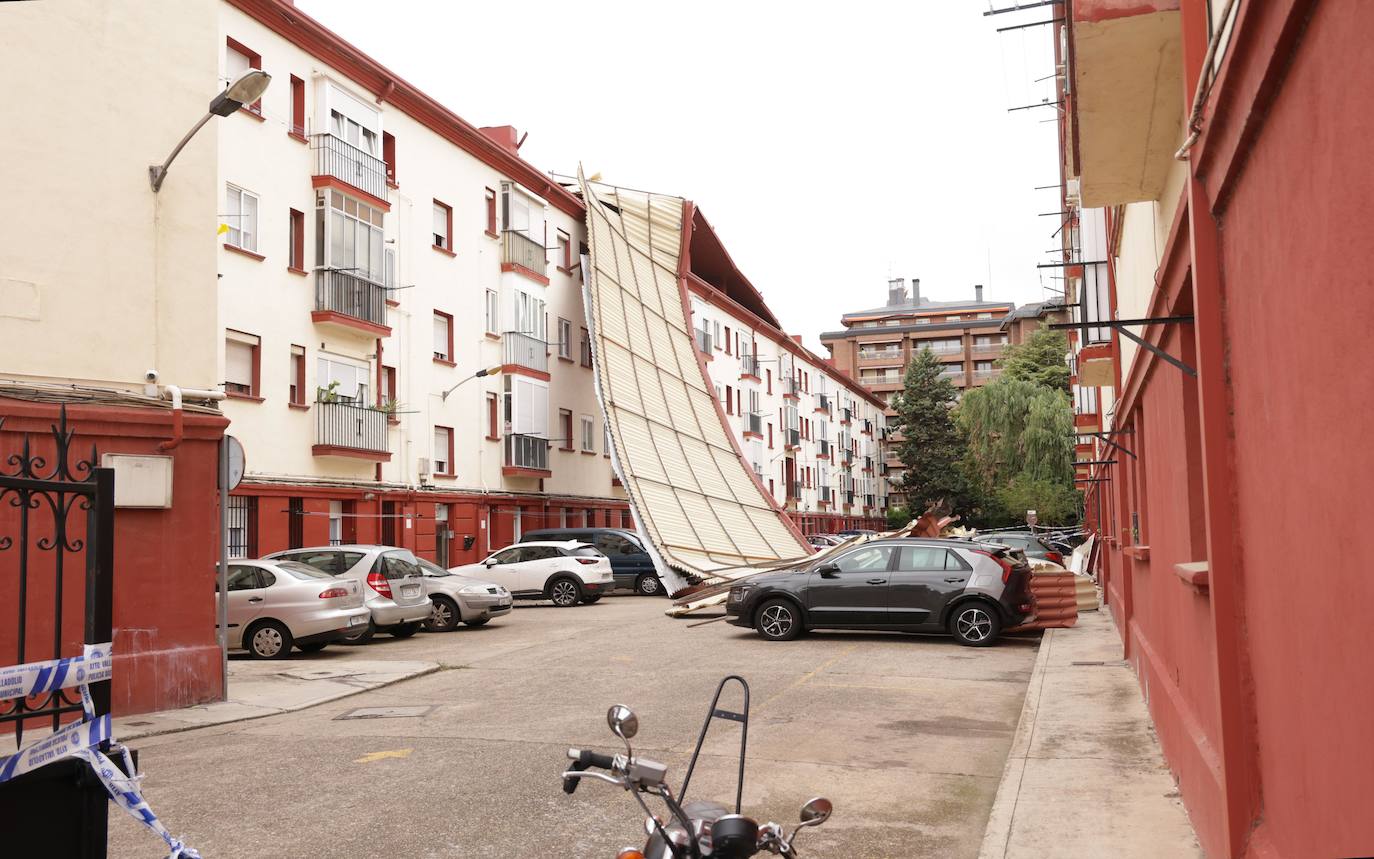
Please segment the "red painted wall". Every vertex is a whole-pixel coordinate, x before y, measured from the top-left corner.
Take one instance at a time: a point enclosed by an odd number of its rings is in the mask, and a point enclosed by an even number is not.
[[[1374,175],[1369,144],[1374,138],[1374,65],[1364,60],[1374,28],[1374,5],[1358,0],[1325,0],[1317,5],[1280,91],[1221,216],[1227,331],[1230,347],[1238,522],[1244,586],[1244,622],[1251,669],[1263,810],[1255,836],[1286,856],[1374,855],[1374,819],[1365,810],[1374,790],[1374,668],[1363,609],[1374,597],[1374,582],[1363,536],[1368,532],[1374,471],[1374,446],[1370,445],[1374,364],[1367,349],[1374,331]]]
[[[219,699],[222,685],[220,650],[216,641],[214,589],[219,527],[216,484],[218,442],[228,422],[218,416],[185,415],[185,440],[174,450],[173,507],[166,510],[115,510],[113,711],[118,715],[181,707]],[[170,436],[171,412],[131,407],[70,405],[68,411],[69,424],[76,432],[72,451],[87,459],[93,442],[100,453],[161,454],[156,445]],[[18,451],[26,431],[35,449],[51,459],[55,447],[48,430],[58,419],[58,406],[0,398],[0,414],[7,418],[0,432],[0,459]],[[18,516],[7,500],[0,507],[0,535],[11,535],[17,545],[0,553],[0,665],[17,662]],[[64,579],[62,654],[79,654],[83,637],[84,555],[67,564]],[[50,657],[53,628],[50,614],[31,602],[26,632],[27,660]],[[51,599],[55,573],[51,552],[34,551],[31,539],[30,600]],[[37,517],[50,534],[50,516]],[[84,523],[84,515],[77,512],[68,521]]]

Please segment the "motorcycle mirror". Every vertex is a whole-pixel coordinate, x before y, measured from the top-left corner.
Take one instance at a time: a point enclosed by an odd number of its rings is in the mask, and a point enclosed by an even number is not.
[[[801,826],[815,826],[824,823],[832,813],[833,807],[832,802],[823,797],[817,797],[808,801],[802,808],[800,814]]]
[[[638,726],[638,718],[631,709],[624,705],[613,705],[607,711],[607,722],[612,732],[625,741],[632,739],[637,734]]]

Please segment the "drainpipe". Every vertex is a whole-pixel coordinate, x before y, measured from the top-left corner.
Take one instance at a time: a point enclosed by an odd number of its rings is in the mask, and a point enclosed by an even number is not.
[[[178,447],[183,438],[184,428],[183,405],[183,394],[189,395],[198,399],[206,399],[218,401],[225,399],[226,395],[221,391],[204,390],[179,387],[175,385],[164,385],[162,396],[170,400],[172,404],[172,438],[159,443],[157,448],[161,451],[168,451]]]

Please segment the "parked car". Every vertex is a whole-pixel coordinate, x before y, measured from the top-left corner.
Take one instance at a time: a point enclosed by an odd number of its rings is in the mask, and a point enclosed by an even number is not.
[[[521,542],[574,540],[592,545],[610,560],[615,588],[631,588],[641,595],[651,596],[664,594],[665,590],[654,568],[652,559],[643,547],[637,534],[629,529],[605,528],[552,528],[531,531],[523,535]]]
[[[270,554],[264,559],[271,560],[280,559],[297,561],[333,575],[358,581],[362,587],[365,606],[370,610],[370,617],[364,628],[344,639],[350,643],[362,643],[371,640],[379,630],[398,638],[410,637],[418,631],[422,623],[430,617],[432,604],[426,594],[422,575],[415,556],[408,550],[388,546],[370,545],[341,545],[289,550]]]
[[[369,617],[358,582],[334,577],[310,566],[289,561],[244,560],[231,563],[228,568],[226,609],[230,649],[245,650],[255,659],[284,659],[294,646],[304,652],[315,652],[366,625]]]
[[[838,532],[837,536],[843,539],[861,535],[866,536],[873,536],[879,532],[869,529],[845,529]]]
[[[1030,610],[1029,567],[1013,550],[995,544],[936,538],[889,538],[869,542],[789,569],[752,577],[730,589],[726,605],[728,623],[753,628],[767,640],[787,641],[810,629],[885,629],[916,632],[947,631],[965,646],[987,646],[996,640],[1001,630],[1021,623]]]
[[[1064,555],[1033,534],[1023,531],[1002,531],[1000,532],[979,532],[974,539],[980,541],[994,543],[1021,550],[1027,558],[1047,560],[1057,564],[1064,564]]]
[[[432,603],[430,618],[424,622],[424,629],[433,632],[443,632],[455,630],[460,622],[472,627],[482,626],[493,618],[509,614],[512,609],[512,596],[505,587],[495,583],[452,573],[423,558],[417,560],[423,576],[425,590]]]
[[[596,603],[613,585],[612,567],[607,557],[590,545],[576,541],[546,541],[516,544],[496,552],[479,563],[450,568],[450,572],[460,575],[487,579],[507,588],[515,599],[547,599],[560,607]]]
[[[813,546],[819,549],[828,548],[839,544],[843,542],[845,538],[829,534],[813,534],[808,536],[808,542]]]

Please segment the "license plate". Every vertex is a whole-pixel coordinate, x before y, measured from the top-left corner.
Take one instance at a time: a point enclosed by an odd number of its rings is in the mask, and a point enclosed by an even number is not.
[[[366,621],[366,616],[355,616],[350,618],[349,619],[349,625],[350,627],[364,624]]]
[[[412,597],[418,595],[419,591],[419,586],[406,586],[401,588],[401,594],[406,597]]]
[[[497,604],[497,608],[508,608],[512,605],[510,601],[504,601]]]

